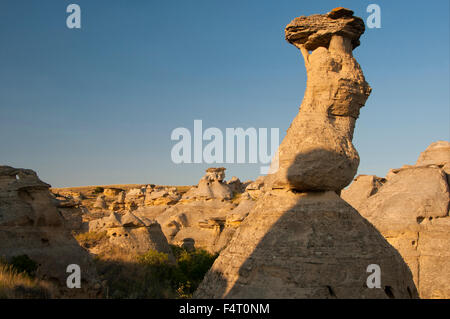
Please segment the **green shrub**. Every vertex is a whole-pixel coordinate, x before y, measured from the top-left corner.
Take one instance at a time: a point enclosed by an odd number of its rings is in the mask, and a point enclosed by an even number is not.
[[[172,246],[172,250],[176,260],[176,262],[170,260],[168,254],[154,250],[150,250],[146,253],[138,256],[132,260],[103,260],[98,258],[96,261],[99,273],[107,282],[107,290],[105,294],[107,298],[191,298],[194,291],[195,291],[205,275],[212,265],[217,255],[213,255],[203,250],[197,249],[190,251],[180,247]]]
[[[212,254],[202,249],[188,250],[184,248],[172,245],[171,247],[177,262],[177,271],[173,278],[173,284],[180,298],[190,298],[201,282],[208,271],[211,267],[218,255],[219,254]]]
[[[99,187],[99,186],[95,188],[93,192],[95,194],[99,194],[104,192],[104,188],[103,187]]]
[[[29,276],[29,277],[34,278],[38,265],[35,261],[28,257],[28,255],[18,255],[20,256],[16,256],[12,257],[10,262],[9,263],[12,267],[14,269],[19,273],[24,273]]]
[[[169,261],[168,254],[154,250],[149,250],[148,252],[142,255],[139,255],[137,258],[140,263],[149,266],[159,266],[168,265]]]

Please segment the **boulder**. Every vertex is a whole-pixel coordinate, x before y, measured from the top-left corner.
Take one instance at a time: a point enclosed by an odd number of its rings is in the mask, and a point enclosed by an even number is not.
[[[145,188],[135,188],[130,190],[126,193],[125,200],[125,208],[132,211],[136,209],[141,206],[144,206],[145,198]]]
[[[341,192],[341,198],[347,202],[353,207],[357,210],[359,210],[360,206],[371,196],[377,193],[378,191],[386,181],[386,179],[378,177],[374,175],[358,175],[354,180],[352,184]]]
[[[245,191],[254,199],[256,199],[260,197],[264,191],[264,183],[265,177],[263,176],[259,176],[255,181],[250,183],[246,186]]]
[[[233,193],[233,194],[242,193],[243,193],[245,189],[244,185],[237,177],[233,176],[228,182],[227,180],[227,184]]]
[[[450,228],[449,205],[450,197],[449,188],[445,172],[435,165],[427,166],[412,167],[395,170],[396,173],[391,176],[378,192],[359,205],[359,212],[372,223],[399,252],[411,270],[421,298],[450,298],[450,254],[448,248],[450,244]]]
[[[436,165],[448,168],[448,164],[450,163],[450,142],[446,141],[438,141],[431,144],[425,151],[421,153],[416,163],[416,166],[432,165]],[[447,174],[450,174],[450,172],[446,171]]]

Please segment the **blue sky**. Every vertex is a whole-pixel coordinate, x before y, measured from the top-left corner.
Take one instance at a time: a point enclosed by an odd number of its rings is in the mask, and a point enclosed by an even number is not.
[[[449,71],[449,1],[373,1],[230,0],[226,1],[208,0],[179,1],[121,0],[49,0],[43,1],[1,0],[0,9],[0,164],[35,169],[42,179],[56,187],[123,183],[196,184],[209,164],[173,164],[169,153],[175,143],[169,138],[173,129],[179,127],[193,128],[194,119],[202,119],[204,127],[280,128],[281,138],[297,113],[305,91],[306,76],[300,52],[284,40],[284,26],[297,16],[328,12],[337,5],[349,8],[365,20],[369,14],[365,10],[371,2],[381,6],[382,29],[367,29],[354,53],[373,91],[357,122],[354,141],[361,158],[359,173],[384,176],[389,169],[415,163],[419,154],[433,141],[450,139]],[[260,164],[228,164],[227,177],[238,176],[243,180],[257,178]],[[82,30],[71,30],[66,27],[66,6],[71,3],[79,4],[82,11]]]

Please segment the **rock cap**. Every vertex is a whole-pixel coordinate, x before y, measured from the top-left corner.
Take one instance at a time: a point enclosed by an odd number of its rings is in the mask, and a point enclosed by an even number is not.
[[[365,30],[364,22],[361,18],[353,16],[353,11],[342,7],[338,7],[326,14],[316,14],[309,16],[301,16],[294,19],[286,26],[285,30],[286,40],[292,44],[302,44],[308,50],[312,51],[320,47],[328,47],[333,35],[340,35],[350,39],[354,50],[360,43],[359,39]]]

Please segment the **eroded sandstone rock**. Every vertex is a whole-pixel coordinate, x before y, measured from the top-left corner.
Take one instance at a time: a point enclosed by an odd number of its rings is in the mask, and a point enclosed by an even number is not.
[[[89,231],[94,232],[106,232],[106,237],[107,241],[100,242],[94,247],[88,247],[93,254],[98,254],[107,253],[112,247],[121,249],[126,254],[131,256],[145,253],[150,250],[154,250],[168,254],[170,260],[174,262],[174,258],[167,241],[163,233],[159,224],[154,220],[143,217],[138,217],[130,211],[123,215],[113,212],[110,215],[110,216],[89,222]]]
[[[224,183],[225,173],[225,168],[208,168],[205,175],[201,179],[196,187],[191,188],[188,192],[183,195],[183,199],[188,200],[204,200],[211,199],[228,200],[233,197],[233,191],[231,187],[226,183]]]
[[[276,172],[267,176],[265,184],[275,188],[288,187],[297,191],[326,190],[341,190],[351,182],[359,164],[359,156],[352,143],[354,126],[360,109],[365,103],[371,91],[359,65],[351,53],[358,42],[360,36],[364,31],[364,25],[361,19],[351,15],[353,11],[341,9],[342,16],[330,18],[330,14],[296,18],[286,28],[286,38],[303,52],[307,74],[307,87],[299,113],[290,126],[278,152],[278,168],[272,167]],[[314,50],[311,54],[307,50]]]
[[[223,249],[228,243],[236,229],[245,218],[250,210],[252,201],[247,193],[243,193],[243,185],[236,177],[228,182],[225,181],[225,168],[209,168],[199,182],[198,186],[193,187],[183,195],[182,199],[172,206],[151,206],[141,207],[133,212],[138,216],[154,218],[158,221],[169,243],[190,248],[202,248],[214,253]],[[164,189],[150,194],[157,199],[167,198],[161,193],[169,194],[170,190]],[[165,207],[160,210],[156,207]]]
[[[341,198],[347,202],[353,207],[358,210],[365,201],[371,196],[377,193],[378,191],[386,181],[386,179],[378,177],[374,175],[358,175],[354,180],[352,184],[341,192]]]
[[[227,247],[221,253],[193,297],[200,298],[384,298],[388,298],[388,294],[393,293],[395,298],[409,298],[417,296],[413,281],[399,254],[393,249],[377,231],[349,205],[342,200],[333,192],[297,193],[287,190],[274,190],[263,195],[249,215],[243,222]],[[380,265],[383,272],[382,289],[369,289],[365,284],[368,275],[366,271],[367,266],[374,263]]]
[[[450,163],[450,149],[447,142],[432,143],[420,156],[416,166],[405,166],[400,169],[394,169],[390,171],[387,181],[377,192],[358,204],[360,213],[372,223],[399,252],[412,271],[416,286],[422,298],[450,298],[450,292],[450,230],[450,223],[449,210],[450,196],[448,180],[448,176],[443,168]],[[356,191],[352,194],[347,194],[346,200],[350,202],[355,198],[362,197]]]
[[[303,16],[296,18],[286,26],[285,32],[287,41],[295,45],[300,44],[304,45],[305,49],[312,51],[320,47],[328,47],[334,35],[339,35],[344,37],[350,41],[353,49],[360,45],[359,39],[365,30],[364,22],[361,18],[353,16],[354,12],[345,8],[339,7],[324,15],[317,14],[305,17]]]
[[[353,16],[350,10],[339,8],[325,15],[317,15],[295,19],[286,29],[287,39],[301,50],[305,60],[308,78],[307,87],[302,105],[279,149],[278,160],[272,161],[272,169],[279,165],[279,169],[264,179],[264,189],[250,213],[243,221],[228,245],[222,251],[193,297],[202,298],[417,298],[417,291],[410,271],[398,253],[369,222],[360,216],[358,212],[337,195],[354,178],[359,162],[359,157],[351,142],[356,119],[371,90],[352,54],[352,49],[357,46],[359,37],[365,29],[362,20]],[[372,264],[378,264],[382,270],[382,288],[372,289],[366,285],[367,267]]]
[[[42,182],[34,171],[26,169],[19,169],[7,166],[0,166],[0,256],[8,260],[15,256],[26,255],[38,263],[37,276],[42,279],[57,283],[61,294],[65,297],[77,296],[77,292],[84,296],[95,296],[96,292],[93,288],[98,282],[95,268],[87,251],[80,247],[65,225],[64,219],[53,202],[49,190],[50,185]],[[83,272],[82,283],[82,289],[68,289],[66,285],[67,274],[66,269],[69,264],[76,264],[80,266]]]

